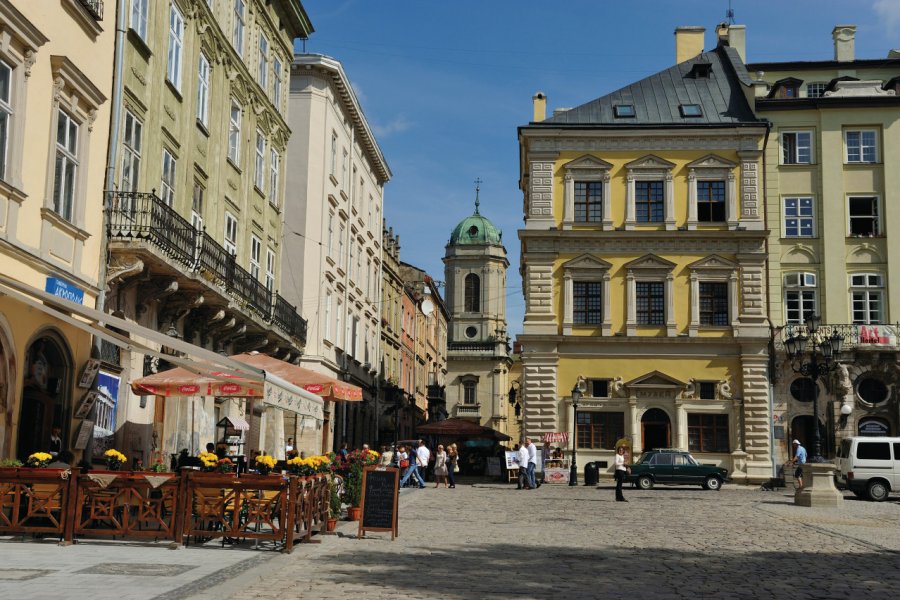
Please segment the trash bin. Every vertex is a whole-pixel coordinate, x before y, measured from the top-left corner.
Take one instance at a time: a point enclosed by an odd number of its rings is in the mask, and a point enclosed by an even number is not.
[[[590,462],[585,465],[584,472],[584,485],[589,486],[596,486],[599,482],[599,464],[596,462]]]

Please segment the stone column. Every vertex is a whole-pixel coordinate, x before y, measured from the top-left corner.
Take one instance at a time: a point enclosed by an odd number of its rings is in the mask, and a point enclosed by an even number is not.
[[[747,454],[747,475],[749,483],[760,483],[768,480],[772,475],[772,466],[770,450],[772,419],[769,409],[769,400],[768,361],[765,342],[742,345],[741,363],[743,387],[742,391],[743,403],[745,450]]]
[[[686,450],[688,447],[688,422],[686,410],[681,399],[676,399],[674,404],[675,408],[675,421],[674,426],[676,434],[676,442],[675,447]]]
[[[688,230],[694,230],[697,226],[697,179],[695,169],[690,169],[688,177],[689,190],[687,226]]]
[[[676,220],[674,208],[674,181],[671,169],[666,171],[665,182],[665,213],[664,217],[665,221],[665,229],[671,231],[676,230]]]
[[[551,343],[529,342],[522,353],[523,383],[521,390],[523,401],[523,434],[539,438],[541,433],[557,431],[560,423],[559,402],[557,391],[557,373],[558,357],[555,344]]]

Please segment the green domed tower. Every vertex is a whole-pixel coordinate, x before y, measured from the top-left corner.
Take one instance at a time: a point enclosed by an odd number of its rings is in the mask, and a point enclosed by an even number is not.
[[[451,417],[466,417],[503,432],[507,432],[508,406],[506,399],[510,358],[507,343],[506,302],[506,275],[509,264],[502,240],[502,232],[486,217],[480,213],[479,187],[476,187],[475,211],[457,224],[452,231],[444,256],[447,307],[449,312],[448,340],[447,407]]]

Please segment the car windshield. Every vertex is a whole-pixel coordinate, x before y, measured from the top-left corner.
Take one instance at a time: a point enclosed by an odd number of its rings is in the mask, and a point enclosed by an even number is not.
[[[694,459],[692,455],[688,454],[683,455],[683,456],[685,460],[686,464],[693,465],[698,465],[699,463]]]
[[[638,464],[642,464],[648,462],[650,457],[652,456],[652,454],[647,452],[643,452],[640,456],[637,462]]]

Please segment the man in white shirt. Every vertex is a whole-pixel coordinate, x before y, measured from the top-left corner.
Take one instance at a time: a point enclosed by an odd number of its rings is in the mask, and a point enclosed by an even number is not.
[[[527,450],[528,455],[527,472],[529,485],[532,489],[537,487],[534,473],[535,473],[537,458],[536,454],[537,450],[536,446],[530,438],[526,438]]]
[[[423,440],[419,440],[419,445],[415,452],[416,456],[415,462],[416,468],[407,471],[400,483],[400,487],[403,487],[408,479],[414,474],[419,484],[419,488],[422,489],[426,487],[422,474],[427,467],[430,457],[430,453]]]
[[[518,483],[517,489],[531,489],[527,473],[528,459],[528,450],[526,441],[523,439],[517,451],[517,461],[519,466]]]

